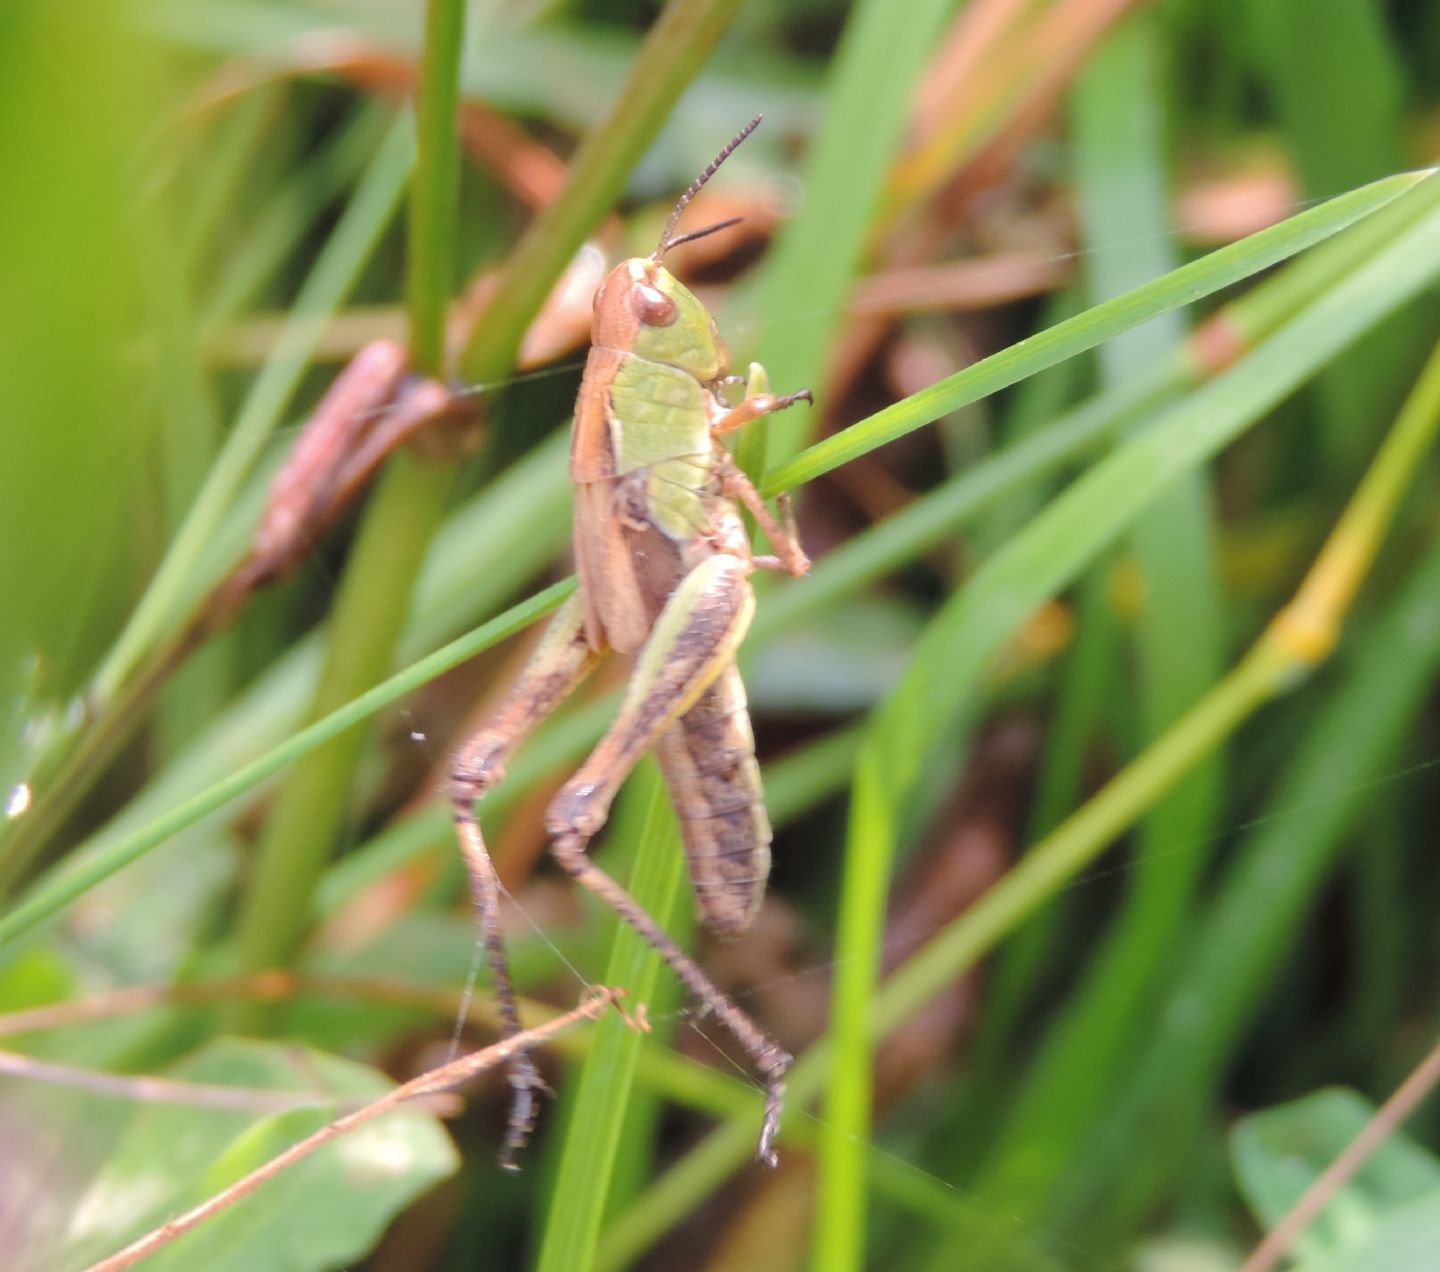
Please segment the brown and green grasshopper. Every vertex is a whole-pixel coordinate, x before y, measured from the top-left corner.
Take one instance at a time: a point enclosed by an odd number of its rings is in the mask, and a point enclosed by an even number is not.
[[[453,768],[452,791],[457,827],[507,1034],[521,1031],[499,928],[497,879],[476,818],[474,802],[501,779],[510,752],[612,649],[634,660],[620,713],[596,749],[550,803],[545,822],[558,863],[640,932],[748,1053],[766,1083],[766,1106],[757,1157],[773,1166],[785,1071],[792,1059],[724,994],[617,882],[593,865],[586,852],[624,779],[653,746],[678,816],[701,919],[713,932],[742,933],[756,913],[769,874],[771,839],[742,682],[734,658],[753,614],[752,569],[781,569],[798,576],[809,569],[784,496],[778,521],[718,439],[751,421],[810,398],[808,390],[775,397],[757,364],[745,379],[729,375],[729,354],[708,311],[662,264],[668,250],[735,223],[731,220],[677,237],[677,225],[688,203],[760,121],[759,116],[729,143],[678,200],[653,255],[624,261],[611,271],[595,295],[591,349],[576,405],[571,455],[578,592],[559,611],[494,719],[463,746]],[[528,1136],[542,1080],[527,1056],[518,1055],[508,1071],[514,1099],[501,1162],[508,1167]],[[753,555],[736,501],[753,513],[775,555]],[[744,382],[745,399],[732,407],[721,391]]]

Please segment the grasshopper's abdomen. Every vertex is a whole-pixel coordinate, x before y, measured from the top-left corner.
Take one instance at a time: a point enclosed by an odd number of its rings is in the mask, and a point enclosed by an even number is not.
[[[736,935],[746,929],[759,909],[770,868],[771,829],[766,815],[743,683],[733,663],[657,743],[658,756],[679,822],[702,923],[720,935]]]

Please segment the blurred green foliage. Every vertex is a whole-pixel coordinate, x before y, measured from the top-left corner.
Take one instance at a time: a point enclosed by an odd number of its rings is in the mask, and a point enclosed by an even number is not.
[[[568,567],[567,421],[581,343],[515,370],[515,349],[582,239],[612,262],[649,245],[662,208],[751,114],[767,118],[710,191],[743,202],[749,220],[696,273],[739,364],[764,359],[779,391],[811,383],[820,405],[740,444],[768,491],[795,486],[814,577],[766,587],[744,655],[777,840],[773,896],[753,937],[729,949],[692,934],[671,818],[643,773],[598,848],[746,1006],[797,1053],[780,1173],[751,1167],[758,1098],[652,957],[597,906],[561,891],[541,860],[543,803],[614,712],[613,681],[556,714],[480,812],[523,915],[509,929],[521,991],[567,1007],[587,981],[620,980],[647,1002],[658,1029],[643,1039],[612,1019],[544,1062],[560,1091],[517,1178],[494,1167],[504,1087],[482,1087],[450,1134],[420,1111],[282,1179],[162,1256],[177,1266],[440,1268],[987,1268],[1235,1267],[1438,1034],[1433,833],[1440,512],[1429,440],[1440,401],[1440,194],[1417,175],[1440,135],[1440,23],[1433,6],[1364,0],[988,4],[695,0],[620,5],[264,0],[19,1],[0,11],[0,596],[0,773],[12,813],[0,839],[0,1012],[171,985],[175,999],[23,1033],[0,1089],[0,1132],[25,1204],[0,1207],[7,1268],[78,1268],[214,1189],[358,1098],[443,1057],[475,949],[446,810],[428,796],[450,750],[516,668],[504,639],[559,601]],[[437,364],[448,302],[494,267],[499,294],[445,363],[478,374],[475,433],[395,457],[372,496],[306,547],[302,564],[172,666],[166,651],[244,550],[300,425],[356,348],[385,334]],[[1433,1108],[1348,1185],[1297,1253],[1308,1269],[1427,1268],[1440,1209]],[[234,1112],[102,1091],[100,1078],[137,1073],[322,1097],[316,1109]],[[272,1003],[242,978],[278,961],[319,979]],[[993,291],[955,268],[980,261],[1004,282]],[[478,108],[456,135],[450,93]]]

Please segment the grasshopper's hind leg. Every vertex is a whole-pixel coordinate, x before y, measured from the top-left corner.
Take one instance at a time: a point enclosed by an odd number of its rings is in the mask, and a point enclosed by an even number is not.
[[[572,596],[551,622],[535,652],[494,718],[458,750],[451,775],[451,794],[458,837],[469,880],[477,921],[490,965],[506,1037],[520,1033],[521,1027],[500,927],[499,883],[474,810],[475,802],[502,778],[506,761],[517,745],[591,670],[600,656],[587,642],[581,598]],[[529,1056],[520,1052],[509,1061],[508,1075],[514,1097],[500,1162],[504,1168],[515,1169],[515,1153],[524,1145],[536,1115],[536,1094],[546,1088]]]
[[[697,565],[671,595],[640,655],[619,716],[597,748],[551,803],[546,819],[557,861],[580,883],[603,899],[659,952],[690,991],[717,1016],[748,1053],[767,1084],[765,1117],[757,1155],[767,1165],[776,1162],[773,1143],[777,1133],[789,1056],[723,993],[621,886],[591,862],[585,851],[589,840],[604,823],[618,787],[643,754],[692,707],[729,666],[753,614],[754,599],[748,580],[749,562],[721,553]]]

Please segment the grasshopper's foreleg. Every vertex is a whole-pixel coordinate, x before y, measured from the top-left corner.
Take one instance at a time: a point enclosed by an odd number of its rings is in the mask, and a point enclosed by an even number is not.
[[[744,379],[746,395],[743,401],[720,412],[712,421],[712,431],[718,435],[732,432],[765,415],[786,409],[800,401],[813,404],[813,396],[807,388],[780,397],[769,392],[768,376],[760,363],[751,363],[748,376]]]
[[[535,652],[493,719],[458,750],[451,775],[451,792],[458,837],[469,880],[478,923],[492,973],[505,1036],[519,1034],[521,1027],[500,928],[498,880],[474,810],[474,802],[501,779],[508,756],[541,719],[557,706],[593,667],[601,656],[587,643],[583,603],[577,594],[557,612]],[[500,1165],[514,1170],[514,1157],[528,1137],[536,1111],[536,1093],[545,1090],[544,1083],[529,1056],[520,1052],[509,1061],[508,1078],[514,1095]]]
[[[775,395],[768,393],[751,393],[740,403],[720,414],[713,431],[721,435],[735,431],[761,417],[790,407],[802,401],[813,405],[813,395],[809,389],[802,389],[787,395]]]
[[[594,865],[586,855],[587,842],[604,823],[617,789],[636,763],[730,665],[750,620],[755,602],[747,577],[751,564],[734,555],[718,554],[697,565],[672,593],[639,657],[619,717],[587,761],[557,795],[546,815],[554,853],[563,868],[631,924],[666,960],[688,989],[722,1021],[751,1057],[766,1082],[766,1112],[757,1155],[768,1164],[775,1164],[774,1144],[783,1098],[783,1076],[792,1059],[727,997],[618,883]]]

